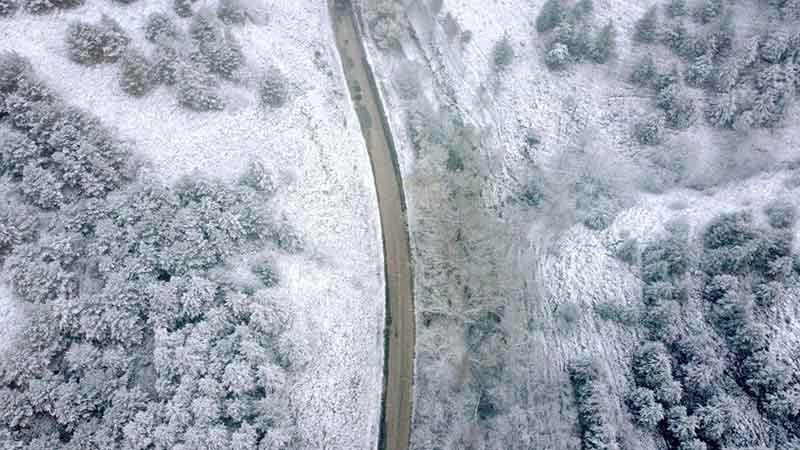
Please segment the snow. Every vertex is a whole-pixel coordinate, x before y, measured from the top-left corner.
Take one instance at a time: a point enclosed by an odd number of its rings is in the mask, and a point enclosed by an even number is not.
[[[338,61],[325,2],[313,0],[263,1],[257,5],[266,22],[233,28],[242,43],[248,66],[240,85],[224,84],[227,108],[221,113],[192,113],[178,107],[173,90],[162,86],[141,100],[125,95],[116,82],[116,65],[80,66],[67,59],[63,38],[68,23],[75,19],[95,21],[104,13],[116,19],[133,37],[133,45],[147,51],[152,47],[144,40],[143,23],[149,12],[164,11],[172,14],[172,1],[166,0],[136,2],[130,5],[95,0],[77,9],[36,16],[19,11],[13,18],[0,21],[0,50],[10,49],[30,58],[37,72],[70,103],[95,113],[150,161],[155,171],[167,181],[195,171],[224,178],[234,177],[251,159],[258,158],[278,173],[281,187],[273,203],[276,210],[285,215],[305,239],[306,251],[299,256],[280,256],[278,261],[284,282],[278,294],[288,299],[295,314],[292,338],[305,356],[291,392],[302,433],[314,448],[368,449],[376,446],[379,425],[382,378],[384,295],[382,250],[377,203],[368,156],[339,71],[334,69]],[[278,65],[291,80],[290,102],[280,110],[265,110],[259,105],[254,82],[269,65]],[[0,329],[6,329],[8,304],[0,301]],[[216,3],[202,0],[194,5],[214,7]],[[183,26],[189,20],[173,17]]]

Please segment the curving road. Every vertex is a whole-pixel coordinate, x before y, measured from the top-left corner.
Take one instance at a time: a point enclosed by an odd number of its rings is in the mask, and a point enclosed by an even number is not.
[[[370,157],[379,204],[385,262],[386,290],[386,316],[383,396],[380,434],[378,448],[382,450],[406,450],[409,446],[412,405],[412,385],[415,333],[412,272],[406,210],[401,180],[391,133],[372,71],[368,63],[355,11],[348,0],[328,0],[337,46],[345,76]]]

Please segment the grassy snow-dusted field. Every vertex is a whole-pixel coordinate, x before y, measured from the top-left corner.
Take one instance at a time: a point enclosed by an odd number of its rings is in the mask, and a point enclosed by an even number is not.
[[[63,39],[68,22],[78,19],[94,22],[104,13],[117,20],[133,39],[132,45],[149,52],[152,44],[144,40],[143,23],[149,13],[159,11],[173,15],[171,1],[139,1],[129,5],[97,0],[75,9],[34,16],[19,10],[12,18],[0,19],[0,50],[13,50],[30,59],[37,73],[69,103],[97,115],[151,164],[155,173],[167,183],[194,171],[225,178],[235,177],[251,159],[261,160],[277,174],[279,189],[273,205],[303,235],[306,251],[298,256],[286,256],[278,261],[283,281],[279,294],[287,298],[296,318],[291,333],[305,357],[290,393],[302,434],[317,448],[374,449],[378,434],[382,371],[384,294],[378,213],[368,156],[340,73],[324,1],[258,1],[256,20],[232,31],[241,42],[247,62],[242,84],[222,83],[227,106],[223,112],[195,113],[180,108],[171,89],[161,86],[141,100],[122,93],[116,78],[117,65],[80,66],[68,59]],[[270,65],[277,65],[290,79],[290,102],[279,110],[266,110],[260,105],[254,81]],[[0,291],[0,329],[8,331],[14,312],[13,301]],[[215,1],[197,2],[193,8],[217,6]],[[184,27],[188,19],[175,18]]]

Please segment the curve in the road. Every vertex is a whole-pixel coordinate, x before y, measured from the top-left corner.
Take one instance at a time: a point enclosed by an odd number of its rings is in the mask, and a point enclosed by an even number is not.
[[[379,450],[405,450],[409,448],[412,406],[412,393],[415,334],[412,269],[405,200],[393,140],[375,79],[368,63],[356,13],[348,0],[328,0],[337,46],[345,76],[370,157],[379,205],[385,262],[386,292],[386,319],[381,427],[379,442]]]

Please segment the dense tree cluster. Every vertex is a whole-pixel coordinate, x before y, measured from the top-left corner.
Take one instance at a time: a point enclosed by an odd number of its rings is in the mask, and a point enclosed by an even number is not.
[[[686,84],[706,91],[704,115],[708,123],[716,127],[745,131],[751,128],[766,128],[780,126],[789,103],[800,89],[798,70],[800,66],[800,33],[783,31],[781,27],[771,28],[738,48],[733,45],[736,34],[732,13],[722,0],[704,0],[694,4],[691,13],[696,23],[687,25],[682,16],[687,12],[685,6],[668,5],[666,22],[661,23],[656,7],[647,11],[637,22],[633,39],[644,44],[659,42],[682,58],[684,66],[682,77]],[[680,85],[676,83],[665,92],[666,85],[658,89],[659,107],[664,109],[671,127],[684,128],[692,123],[688,113],[696,108],[681,93]],[[630,80],[640,86],[653,87],[644,76],[657,70],[648,60],[642,60],[636,66]],[[681,11],[679,15],[673,6]]]
[[[569,374],[572,384],[577,405],[583,448],[587,450],[615,450],[619,448],[615,431],[609,420],[609,412],[607,386],[599,368],[593,361],[581,359],[570,362]]]
[[[297,235],[274,220],[265,203],[274,187],[264,166],[253,165],[239,183],[205,180],[197,174],[168,187],[142,174],[134,176],[132,158],[96,119],[63,103],[35,77],[25,59],[8,52],[0,55],[0,253],[6,282],[29,316],[16,344],[0,361],[0,447],[7,449],[167,449],[229,449],[284,448],[300,445],[290,414],[287,393],[293,350],[284,333],[292,318],[271,289],[281,280],[273,259],[262,252],[270,240],[287,251],[297,251]],[[232,278],[233,269],[219,269],[240,260],[253,271],[250,279]]]
[[[181,29],[168,15],[160,12],[151,13],[145,20],[144,37],[156,46],[149,55],[134,49],[129,49],[130,37],[112,18],[104,16],[98,23],[72,22],[68,29],[66,39],[69,56],[76,62],[86,65],[119,61],[118,80],[121,89],[130,95],[140,97],[150,92],[159,84],[175,87],[176,98],[180,105],[195,111],[214,111],[224,109],[225,102],[220,91],[220,79],[237,82],[245,60],[241,45],[231,31],[229,24],[242,24],[247,11],[239,1],[220,2],[217,14],[208,9],[200,9],[195,13],[189,8],[191,19],[186,30]]]
[[[538,33],[546,33],[550,36],[544,57],[545,64],[552,70],[559,70],[567,67],[572,63],[588,59],[600,64],[605,63],[615,55],[616,49],[616,29],[614,24],[610,21],[598,29],[592,21],[594,7],[591,0],[581,0],[571,5],[565,0],[548,0],[541,8],[535,22],[535,26]]]
[[[743,423],[742,405],[754,401],[762,415],[771,423],[774,443],[785,445],[798,442],[798,422],[800,378],[770,352],[769,333],[757,318],[780,299],[784,280],[794,276],[792,228],[797,210],[787,200],[776,200],[763,208],[769,227],[758,226],[752,212],[735,212],[722,214],[707,224],[697,241],[701,251],[696,260],[690,248],[686,226],[670,226],[667,235],[644,249],[641,258],[644,309],[642,323],[648,332],[648,338],[633,355],[632,364],[634,386],[628,397],[628,405],[638,425],[661,434],[670,447],[676,449],[728,448],[762,444]],[[709,328],[685,319],[682,310],[691,301],[698,301]],[[691,299],[686,288],[688,269],[698,263],[700,286],[699,298]],[[732,390],[725,380],[739,387]]]
[[[778,294],[770,291],[780,291],[782,281],[791,275],[793,268],[792,250],[793,244],[793,233],[785,228],[794,222],[794,209],[785,202],[776,202],[767,206],[765,211],[772,226],[766,229],[756,226],[752,213],[742,212],[722,214],[709,223],[703,234],[704,254],[703,267],[708,276],[704,291],[704,299],[710,303],[713,323],[726,342],[733,355],[737,381],[752,396],[771,419],[787,426],[796,436],[800,431],[797,425],[800,418],[800,379],[778,363],[770,351],[768,332],[755,318],[755,310],[759,304],[769,306]]]

